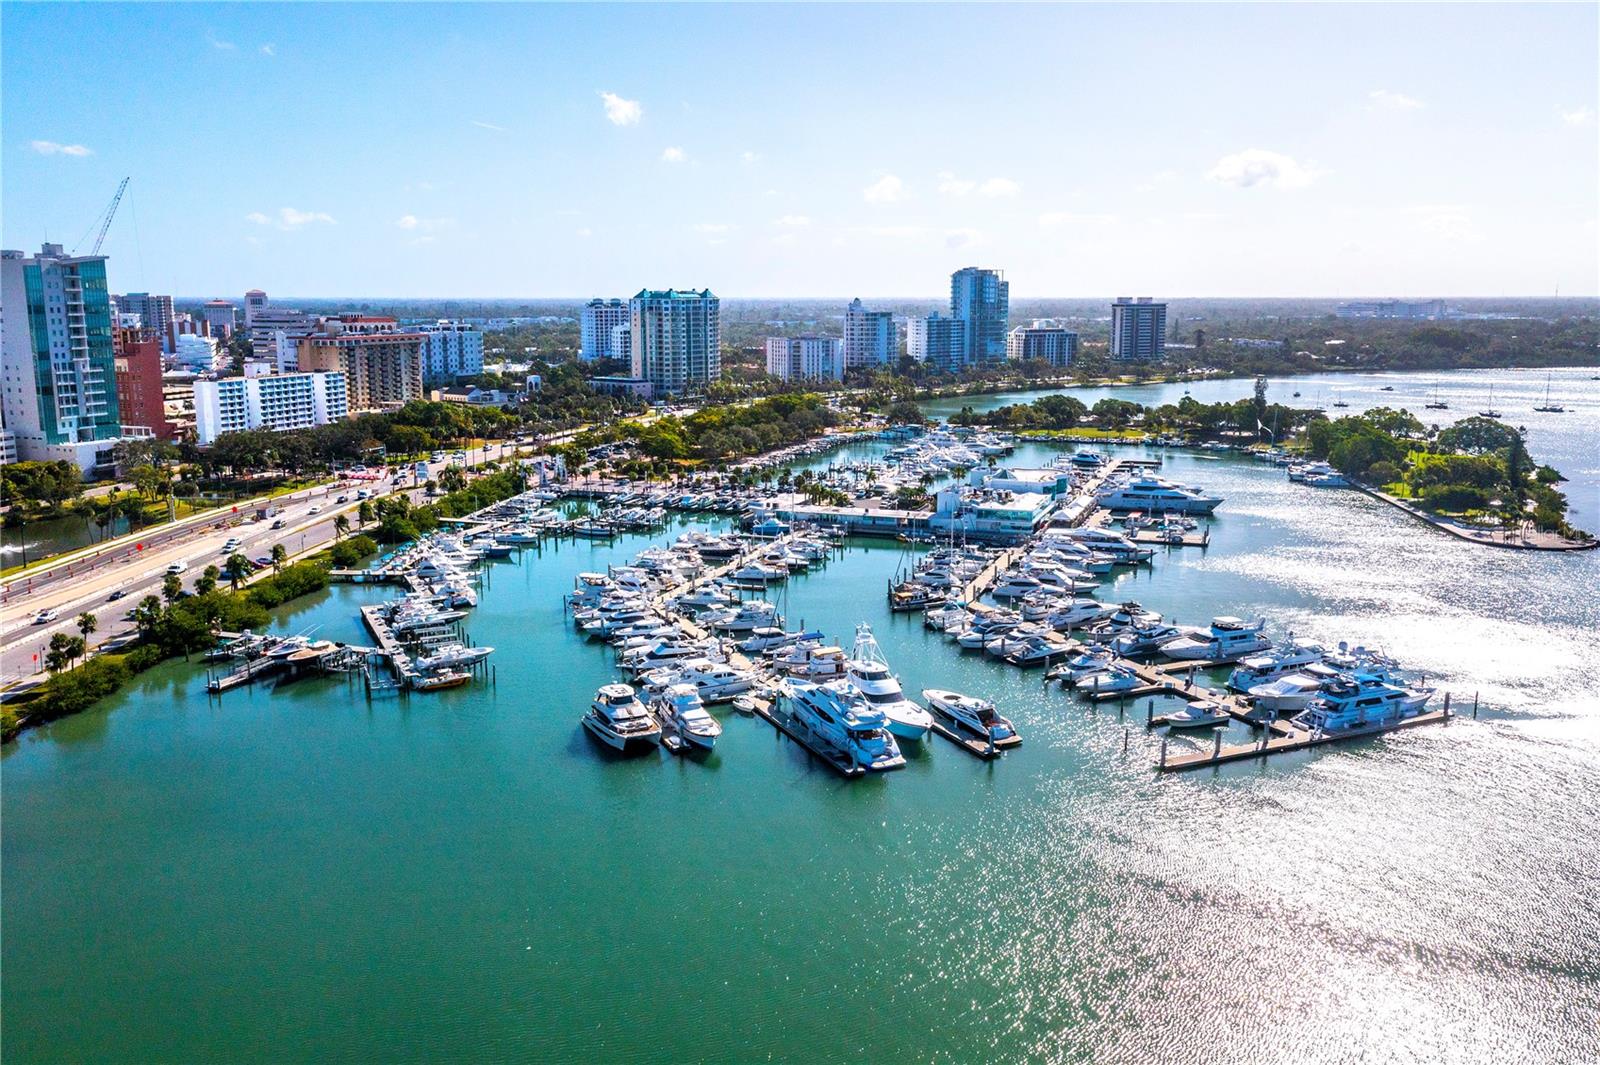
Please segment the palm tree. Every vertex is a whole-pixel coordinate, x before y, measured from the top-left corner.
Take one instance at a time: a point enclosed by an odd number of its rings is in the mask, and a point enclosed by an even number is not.
[[[275,575],[281,571],[281,567],[288,557],[286,547],[280,543],[273,546],[270,556]]]
[[[67,667],[72,659],[72,643],[75,638],[63,632],[58,632],[53,635],[48,646],[45,658],[46,669],[53,674],[59,672]]]
[[[234,553],[226,560],[223,571],[236,591],[241,582],[251,571],[251,565],[246,557],[239,553]]]
[[[162,587],[162,598],[169,604],[177,600],[182,591],[182,585],[180,577],[174,573],[169,573],[164,576]]]
[[[357,514],[358,525],[362,527],[374,520],[374,509],[370,500],[364,500],[358,505]]]
[[[162,617],[162,603],[155,595],[147,595],[138,603],[133,612],[133,619],[142,638],[147,639],[151,638]]]
[[[85,640],[97,630],[97,618],[91,612],[83,612],[76,618],[76,626],[82,636]]]
[[[341,514],[335,518],[334,525],[334,529],[337,540],[350,532],[350,524],[348,516]]]

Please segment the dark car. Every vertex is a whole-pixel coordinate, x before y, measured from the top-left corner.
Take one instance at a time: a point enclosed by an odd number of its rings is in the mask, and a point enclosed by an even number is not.
[[[107,601],[110,602],[116,601],[124,597],[127,593],[127,590],[118,588],[110,594]]]

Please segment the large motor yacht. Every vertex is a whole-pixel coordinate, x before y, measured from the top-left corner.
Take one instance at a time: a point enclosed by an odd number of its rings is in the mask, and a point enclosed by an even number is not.
[[[1102,506],[1114,511],[1130,511],[1137,510],[1160,513],[1172,512],[1209,514],[1222,502],[1221,498],[1207,495],[1197,488],[1175,484],[1160,478],[1146,476],[1135,478],[1126,484],[1105,489],[1097,497]]]
[[[664,691],[675,684],[688,684],[695,687],[701,700],[706,703],[725,701],[754,688],[756,679],[750,672],[725,663],[714,662],[708,659],[699,659],[684,664],[646,673],[640,678],[651,693]]]
[[[1241,660],[1228,676],[1227,687],[1238,692],[1245,692],[1254,686],[1264,684],[1299,671],[1306,666],[1321,662],[1327,650],[1320,644],[1312,640],[1292,638],[1285,643],[1261,655],[1253,655]]]
[[[621,751],[656,745],[660,737],[660,728],[655,719],[637,698],[632,687],[625,684],[609,684],[600,688],[583,720],[583,724],[592,734],[612,748]]]
[[[651,707],[664,730],[672,730],[687,743],[705,750],[711,750],[723,727],[706,709],[695,687],[689,684],[675,684],[651,700]]]
[[[868,624],[863,623],[857,626],[853,651],[846,672],[847,679],[873,707],[885,715],[890,730],[895,736],[909,740],[920,740],[927,736],[933,722],[927,711],[906,697],[898,681],[892,673]]]
[[[1422,713],[1434,690],[1428,688],[1406,689],[1372,674],[1362,675],[1342,675],[1325,686],[1321,695],[1311,701],[1307,708],[1291,719],[1292,725],[1314,732],[1334,732],[1375,728],[1394,724]]]
[[[1161,646],[1160,650],[1163,655],[1176,660],[1213,662],[1257,654],[1272,648],[1272,641],[1263,634],[1264,619],[1248,622],[1235,617],[1221,616],[1213,619],[1209,630],[1175,640]]]
[[[847,756],[857,765],[870,770],[879,771],[899,768],[906,764],[894,737],[888,730],[886,717],[879,708],[868,703],[858,690],[847,682],[836,681],[827,683],[789,682],[786,686],[792,717],[797,723]]]
[[[937,689],[926,689],[922,693],[931,708],[961,728],[996,744],[1018,735],[1010,721],[997,712],[993,701],[952,691]]]

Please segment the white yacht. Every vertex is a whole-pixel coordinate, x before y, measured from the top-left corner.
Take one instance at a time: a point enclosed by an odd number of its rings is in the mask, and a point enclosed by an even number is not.
[[[1109,641],[1109,645],[1117,654],[1127,657],[1154,653],[1179,640],[1193,637],[1193,632],[1160,622],[1135,622]]]
[[[1080,598],[1067,601],[1061,601],[1046,617],[1044,622],[1057,631],[1066,631],[1083,627],[1104,617],[1110,612],[1110,608],[1093,599]]]
[[[932,726],[932,719],[928,712],[907,698],[890,669],[868,624],[863,623],[857,626],[853,651],[847,666],[846,678],[873,707],[884,714],[890,731],[896,736],[908,740],[920,740],[926,737]]]
[[[625,684],[608,684],[599,689],[589,711],[583,718],[583,725],[601,741],[619,751],[655,745],[659,742],[660,729],[655,719],[637,698],[632,687]]]
[[[998,714],[992,701],[948,690],[926,689],[922,693],[931,708],[964,729],[995,743],[1015,737],[1017,733],[1009,720]]]
[[[427,655],[416,659],[415,663],[419,669],[425,672],[437,669],[459,668],[473,665],[487,658],[494,651],[492,647],[469,647],[457,642],[440,646]]]
[[[1107,646],[1098,646],[1081,651],[1069,657],[1047,675],[1047,679],[1059,679],[1066,685],[1074,685],[1082,679],[1108,670],[1118,662],[1118,655]]]
[[[801,644],[789,648],[774,659],[775,666],[788,675],[811,680],[841,678],[846,675],[848,660],[841,646],[820,646]]]
[[[677,642],[657,641],[646,647],[634,650],[625,654],[622,660],[623,667],[638,676],[660,669],[681,666],[689,662],[700,660],[723,661],[724,657],[714,642]]]
[[[823,634],[818,630],[804,631],[786,631],[776,626],[759,626],[751,630],[750,636],[739,642],[739,649],[746,652],[755,653],[769,652],[795,644],[820,641]]]
[[[1246,693],[1250,696],[1252,708],[1261,717],[1274,717],[1281,714],[1298,712],[1306,708],[1322,689],[1333,678],[1308,671],[1288,674],[1269,681],[1251,686]],[[1319,671],[1330,671],[1325,667],[1317,667]]]
[[[1235,617],[1222,616],[1214,618],[1208,631],[1180,638],[1164,644],[1159,648],[1162,654],[1174,660],[1191,661],[1218,661],[1253,655],[1272,648],[1272,641],[1263,634],[1264,619],[1248,622]]]
[[[1245,692],[1254,686],[1264,684],[1296,672],[1309,665],[1322,662],[1326,651],[1322,645],[1312,640],[1291,638],[1287,642],[1263,654],[1246,657],[1231,671],[1226,685],[1234,691]]]
[[[1125,692],[1140,686],[1142,682],[1137,673],[1127,666],[1114,664],[1104,671],[1090,674],[1076,681],[1075,688],[1087,694],[1103,694]]]
[[[669,667],[644,674],[641,679],[649,692],[660,692],[675,684],[688,684],[694,686],[703,703],[712,703],[728,700],[755,687],[755,678],[750,672],[725,663],[714,662],[708,659],[698,659],[686,663],[680,667]]]
[[[1188,703],[1183,710],[1166,715],[1166,724],[1174,729],[1212,727],[1227,723],[1231,717],[1219,702],[1201,700]]]
[[[1160,478],[1146,476],[1135,478],[1126,484],[1105,489],[1096,497],[1102,506],[1115,511],[1144,511],[1210,514],[1222,501],[1220,497],[1206,495],[1197,488],[1179,485]]]
[[[725,609],[736,605],[736,601],[714,586],[706,586],[679,597],[676,602],[679,607],[695,610]]]
[[[851,758],[854,763],[869,770],[880,771],[901,768],[906,762],[887,726],[887,719],[883,711],[867,702],[858,690],[846,682],[835,681],[826,683],[790,682],[786,686],[792,717],[798,724]]]
[[[1314,732],[1333,732],[1364,729],[1391,725],[1421,713],[1433,693],[1432,689],[1406,689],[1370,675],[1362,676],[1342,675],[1326,685],[1323,692],[1290,721],[1294,726]]]
[[[1018,598],[1034,595],[1046,590],[1046,586],[1036,577],[1020,570],[1009,573],[996,585],[991,594],[995,599]]]
[[[782,617],[771,603],[760,600],[753,600],[744,603],[736,609],[731,609],[706,615],[701,619],[715,628],[736,632],[748,632],[760,627],[776,626],[782,624]]]
[[[672,730],[686,742],[706,750],[711,750],[723,727],[706,709],[695,687],[689,684],[678,684],[671,686],[652,700],[651,707],[664,730]]]

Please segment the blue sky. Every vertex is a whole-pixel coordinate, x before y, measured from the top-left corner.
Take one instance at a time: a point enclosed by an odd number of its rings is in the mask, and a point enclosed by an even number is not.
[[[134,180],[106,243],[114,288],[209,296],[260,286],[275,294],[521,297],[621,296],[644,286],[710,287],[724,296],[940,295],[952,268],[973,264],[1004,268],[1017,296],[1551,295],[1596,295],[1599,32],[1595,6],[842,6],[22,5],[3,5],[3,230],[7,248],[79,240],[125,174]]]

